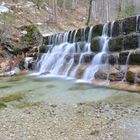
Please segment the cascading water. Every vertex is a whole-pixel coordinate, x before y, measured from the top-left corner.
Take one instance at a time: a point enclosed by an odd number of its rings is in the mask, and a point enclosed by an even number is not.
[[[51,36],[51,38],[49,38],[49,44],[53,44],[48,46],[49,49],[47,53],[43,54],[40,60],[37,64],[37,69],[39,69],[39,74],[47,74],[60,75],[67,76],[71,75],[72,77],[76,77],[76,73],[79,67],[82,63],[85,54],[91,52],[90,47],[90,43],[85,41],[85,36],[82,38],[81,36],[82,42],[76,43],[77,30],[76,32],[75,30],[73,40],[72,42],[74,43],[68,43],[69,36],[71,40],[73,32],[65,32],[62,37],[61,33],[54,36]],[[74,55],[76,54],[80,54],[79,63],[74,70],[71,70],[74,64]],[[89,31],[89,39],[90,41],[92,36],[91,33],[93,32]],[[83,29],[83,33],[86,34],[85,33],[85,29]],[[93,27],[92,26],[90,30],[92,30]],[[62,42],[64,43],[61,43]]]
[[[91,52],[91,48],[90,44],[92,37],[92,33],[93,27],[90,27],[89,33],[88,36],[88,40],[87,44],[86,41],[83,49],[84,51],[85,52],[81,53],[78,64],[75,69],[71,72],[70,76],[72,77],[76,77],[77,72],[80,67],[82,64],[84,60],[84,56],[89,53]],[[84,32],[85,34],[85,30],[84,28]],[[84,38],[85,40],[85,36],[84,34]],[[80,48],[79,46],[78,48]]]
[[[87,80],[91,79],[89,80],[95,79],[95,73],[99,70],[102,63],[103,56],[107,56],[108,54],[108,45],[110,38],[108,35],[109,28],[109,24],[107,23],[106,23],[103,28],[102,37],[101,35],[100,40],[101,52],[100,52],[97,54],[95,56],[92,61],[92,62],[91,66],[88,67],[85,72],[83,76],[83,79]],[[112,36],[112,31],[114,23],[115,22],[112,22],[111,27],[111,33],[110,33]]]
[[[129,52],[128,56],[127,57],[125,66],[124,73],[124,77],[122,81],[126,81],[126,77],[128,70],[129,63],[130,57],[132,53],[133,52]]]
[[[75,78],[80,67],[83,65],[85,56],[87,54],[93,53],[91,50],[91,43],[93,35],[93,27],[90,27],[89,31],[88,32],[88,37],[86,42],[86,29],[84,28],[79,31],[76,30],[72,32],[66,32],[62,35],[63,34],[59,34],[52,36],[49,39],[49,48],[48,52],[44,54],[38,62],[37,65],[39,72],[39,74],[50,74],[57,75],[70,76]],[[109,24],[110,23],[106,23],[103,28],[102,35],[100,38],[100,41],[101,51],[94,56],[90,65],[86,69],[83,75],[83,79],[85,80],[89,80],[93,79],[95,74],[99,69],[102,65],[108,64],[108,61],[102,63],[102,59],[108,55],[108,45],[109,41],[112,36],[112,34],[114,22],[113,21],[110,27]],[[79,57],[78,64],[75,65],[75,60],[74,55],[78,53]],[[80,35],[81,42],[76,42],[77,34],[78,36],[80,32],[85,35]],[[109,36],[108,34],[110,34],[110,38]],[[67,43],[70,42],[72,43]]]
[[[136,32],[140,32],[140,17],[139,14],[136,18]],[[138,48],[140,48],[140,36],[138,36]]]
[[[96,29],[101,26],[97,26],[97,28],[89,27],[60,34],[53,35],[49,37],[48,38],[48,42],[47,49],[48,47],[48,52],[42,55],[41,59],[38,61],[37,66],[38,73],[41,74],[59,75],[69,77],[77,78],[81,78],[85,80],[91,80],[96,79],[96,72],[100,71],[104,73],[106,77],[106,80],[109,80],[110,76],[110,71],[112,68],[110,64],[109,64],[111,56],[109,50],[109,43],[110,39],[114,36],[114,22],[115,24],[114,20],[112,23],[108,23],[104,24],[101,36],[97,36],[96,33]],[[98,46],[100,50],[97,54],[97,52],[92,52],[92,51],[97,48],[94,48],[94,41],[98,41],[96,45]],[[139,32],[139,15],[136,19],[136,31]],[[114,61],[116,61],[116,64],[119,64],[119,56],[115,57],[116,53],[113,56]],[[131,53],[129,53],[129,54],[126,61],[126,66],[128,66]],[[126,76],[127,71],[125,71],[124,74],[124,78],[125,80]],[[95,31],[96,38],[92,37],[94,36],[94,29]],[[122,25],[121,27],[121,33],[123,32]]]

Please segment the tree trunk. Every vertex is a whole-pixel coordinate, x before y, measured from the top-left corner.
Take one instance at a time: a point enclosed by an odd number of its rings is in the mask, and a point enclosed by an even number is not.
[[[92,5],[92,1],[94,0],[90,0],[89,3],[89,4],[88,17],[86,25],[88,26],[90,22],[91,15]]]

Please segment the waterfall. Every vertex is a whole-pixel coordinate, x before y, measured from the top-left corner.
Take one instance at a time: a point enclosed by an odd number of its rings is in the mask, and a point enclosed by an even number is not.
[[[133,52],[129,52],[128,56],[127,57],[125,66],[124,73],[124,77],[122,81],[126,81],[126,77],[128,70],[128,68],[130,57],[132,53]]]
[[[136,31],[137,33],[140,29],[140,26],[139,15],[137,15],[136,18]]]
[[[100,40],[101,52],[97,53],[93,59],[92,62],[91,66],[88,67],[85,71],[83,77],[83,79],[87,80],[91,79],[89,80],[95,79],[95,73],[99,70],[102,63],[103,56],[107,56],[108,54],[108,45],[110,38],[108,35],[109,27],[109,23],[106,23],[103,28],[102,35],[100,38]],[[111,33],[112,35],[112,31],[114,23],[114,22],[112,22],[111,27]]]
[[[77,73],[80,67],[84,65],[85,61],[86,55],[91,55],[92,57],[90,59],[92,58],[91,62],[87,62],[90,64],[85,67],[85,71],[83,73],[83,79],[88,80],[95,79],[95,74],[99,69],[102,65],[108,65],[108,52],[109,53],[108,49],[108,45],[110,38],[114,35],[112,34],[113,30],[114,22],[112,22],[110,27],[110,23],[106,23],[103,27],[102,34],[99,39],[101,51],[95,55],[92,56],[91,45],[91,43],[93,36],[93,26],[92,26],[87,30],[84,28],[80,30],[75,30],[70,32],[66,32],[62,34],[59,34],[53,35],[47,40],[49,40],[49,44],[47,47],[49,48],[48,52],[43,54],[40,60],[38,61],[37,66],[37,70],[39,70],[39,74],[46,74],[61,75],[66,76],[77,77]],[[79,41],[80,38],[80,42],[76,42],[76,41],[77,36]],[[75,58],[76,53],[79,57]],[[106,61],[103,61],[104,58],[107,59]],[[88,38],[86,39],[87,34],[88,32]],[[109,78],[109,73],[108,76]]]
[[[136,32],[140,32],[140,16],[138,15],[137,14],[136,21]],[[138,48],[140,48],[140,36],[138,36]]]
[[[74,34],[73,43],[76,42],[76,41],[77,29]]]
[[[90,47],[90,43],[85,43],[83,50],[83,53],[80,54],[80,56],[78,64],[75,69],[71,72],[70,76],[75,78],[77,73],[77,72],[82,64],[83,62],[84,64],[84,58],[85,54],[90,53],[91,52]],[[79,45],[78,48],[80,48]]]
[[[134,78],[134,83],[136,86],[138,79],[138,70],[136,68]]]
[[[92,38],[93,32],[92,34],[93,30],[93,26],[91,27],[90,28],[88,38],[88,42],[90,43]]]

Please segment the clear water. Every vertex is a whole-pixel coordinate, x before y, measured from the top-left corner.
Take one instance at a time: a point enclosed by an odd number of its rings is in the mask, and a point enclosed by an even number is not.
[[[43,77],[20,77],[6,78],[2,78],[0,81],[0,97],[1,97],[13,94],[18,94],[22,93],[26,95],[26,100],[30,102],[44,102],[50,104],[73,104],[78,103],[98,101],[106,99],[109,97],[126,95],[130,95],[132,96],[133,95],[127,92],[114,90],[110,89],[102,88],[97,87],[89,83],[80,82],[82,81],[77,82],[73,79],[65,79],[61,77],[49,76],[51,77],[45,77],[41,76]]]

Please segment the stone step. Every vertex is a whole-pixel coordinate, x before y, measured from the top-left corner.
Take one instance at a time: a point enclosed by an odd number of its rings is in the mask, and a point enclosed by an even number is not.
[[[115,22],[109,22],[108,25],[108,36],[111,37],[111,36],[114,37],[125,35],[127,35],[134,32],[140,32],[140,27],[137,25],[140,23],[136,23],[137,21],[137,17],[135,16],[133,17],[129,17],[124,19],[113,21]],[[88,41],[88,37],[89,33],[91,27],[88,26],[88,27],[77,29],[79,30],[67,31],[68,35],[68,41],[69,43],[73,43],[74,37],[75,36],[75,42],[84,41],[82,40],[87,41]],[[98,36],[101,36],[102,34],[103,27],[104,25],[102,24],[97,25],[93,26],[92,31],[92,39],[93,39]],[[49,42],[49,37],[54,37],[54,38],[59,35],[63,38],[66,32],[62,33],[59,33],[51,35],[44,37],[43,38],[43,42],[44,44],[48,44]],[[140,16],[138,19],[138,22],[140,22]],[[114,23],[113,26],[114,27],[111,27],[112,23]],[[50,43],[53,44],[52,40]],[[75,34],[75,32],[76,33],[76,37]],[[111,32],[112,30],[112,34]],[[61,41],[60,43],[62,43]],[[58,45],[57,43],[56,45]]]

